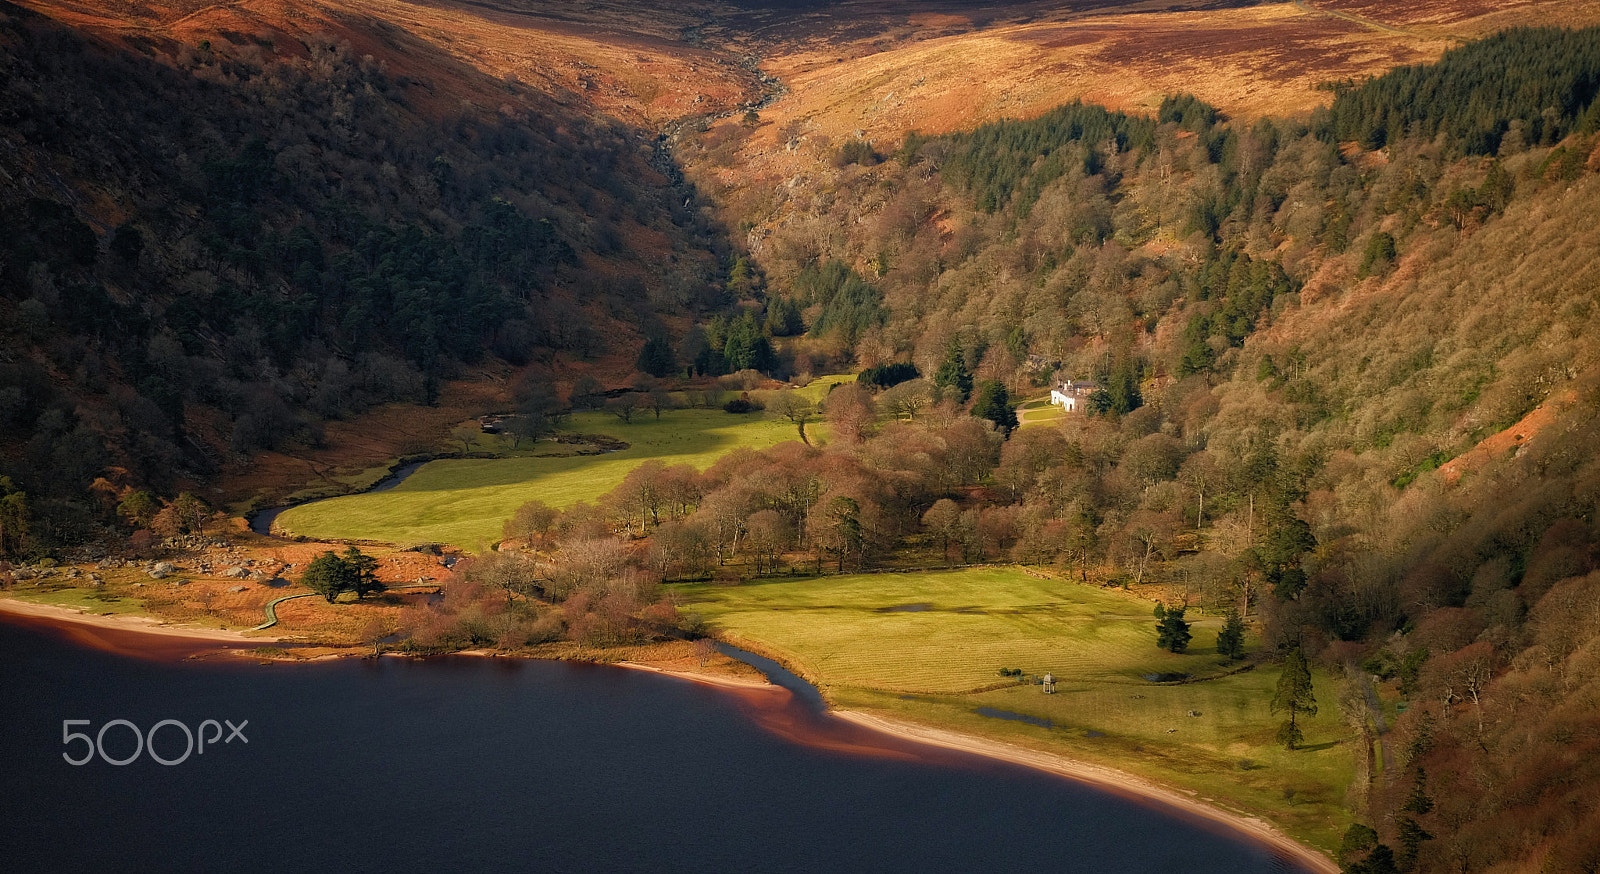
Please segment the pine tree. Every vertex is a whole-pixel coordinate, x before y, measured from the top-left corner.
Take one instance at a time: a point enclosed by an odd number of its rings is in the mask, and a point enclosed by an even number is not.
[[[1217,650],[1219,654],[1225,656],[1231,660],[1242,658],[1244,654],[1244,623],[1237,613],[1230,613],[1223,630],[1219,634],[1217,640]]]
[[[1411,816],[1399,818],[1397,825],[1397,838],[1400,848],[1396,856],[1396,863],[1399,870],[1403,872],[1410,871],[1414,869],[1422,842],[1434,838],[1432,834],[1423,829]]]
[[[1288,718],[1277,734],[1277,740],[1292,751],[1305,739],[1297,721],[1299,714],[1316,715],[1317,709],[1309,667],[1300,648],[1296,646],[1288,652],[1283,670],[1278,682],[1275,695],[1269,707],[1271,713],[1287,712]]]
[[[1409,813],[1424,814],[1430,813],[1434,806],[1434,802],[1426,791],[1426,774],[1424,769],[1419,767],[1415,776],[1412,790],[1401,810]]]
[[[1375,847],[1364,861],[1352,864],[1345,869],[1349,874],[1399,874],[1400,870],[1397,864],[1393,851],[1388,845],[1379,843]]]
[[[647,339],[638,357],[636,365],[638,369],[658,378],[672,375],[677,369],[677,361],[669,341],[660,335],[656,335]]]
[[[301,580],[302,584],[314,592],[323,596],[328,603],[333,603],[343,592],[355,590],[355,581],[350,567],[332,551],[325,551],[312,560]]]
[[[766,332],[776,337],[798,335],[805,332],[806,328],[801,315],[799,305],[791,298],[785,296],[770,300],[764,325]]]
[[[1001,382],[994,380],[988,380],[983,383],[972,411],[974,417],[991,421],[1004,435],[1009,435],[1018,425],[1018,420],[1008,392]]]
[[[376,577],[378,563],[376,559],[361,552],[358,548],[351,545],[340,559],[345,565],[351,590],[356,593],[358,599],[369,595],[383,592],[386,588]]]
[[[1174,653],[1184,653],[1192,637],[1189,624],[1184,619],[1186,607],[1181,605],[1166,608],[1157,625],[1159,647]]]
[[[964,353],[958,341],[952,340],[947,350],[946,358],[935,373],[934,380],[935,385],[956,390],[959,402],[965,402],[970,395],[973,387],[973,376],[966,366]]]
[[[729,326],[723,352],[728,367],[735,371],[750,369],[761,371],[770,370],[775,362],[770,343],[751,312],[747,310]]]

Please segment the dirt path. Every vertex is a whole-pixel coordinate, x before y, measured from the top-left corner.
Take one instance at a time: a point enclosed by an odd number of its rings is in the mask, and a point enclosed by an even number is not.
[[[1029,404],[1037,403],[1037,400],[1030,400],[1018,405],[1015,410],[1018,420],[1019,427],[1024,425],[1035,424],[1043,424],[1049,422],[1058,421],[1064,417],[1063,412],[1055,406],[1047,405],[1043,408],[1025,409]]]
[[[1383,767],[1387,772],[1394,761],[1391,757],[1388,738],[1388,729],[1381,704],[1374,688],[1369,680],[1364,677],[1361,680],[1362,691],[1372,720],[1374,725],[1382,759]]]
[[[1344,20],[1379,32],[1421,40],[1433,40],[1437,37],[1429,37],[1414,31],[1382,23],[1369,18],[1341,11],[1314,7],[1308,0],[1294,0],[1294,5],[1306,13],[1322,15]]]

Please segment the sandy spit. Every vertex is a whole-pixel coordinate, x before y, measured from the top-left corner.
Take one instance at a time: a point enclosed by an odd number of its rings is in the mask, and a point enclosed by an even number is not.
[[[0,598],[0,611],[29,617],[116,630],[233,644],[244,642],[263,644],[278,641],[278,637],[249,635],[239,631],[168,625],[153,617],[129,615],[99,615],[84,612],[73,608],[27,602],[11,598]]]
[[[606,663],[611,666],[644,671],[687,680],[707,685],[745,689],[758,688],[776,688],[765,679],[749,679],[688,671],[672,670],[646,664],[626,662]]]

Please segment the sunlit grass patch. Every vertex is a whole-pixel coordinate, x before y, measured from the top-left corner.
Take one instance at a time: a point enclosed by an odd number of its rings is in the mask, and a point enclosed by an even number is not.
[[[628,443],[627,449],[597,455],[525,456],[507,458],[438,460],[425,465],[392,490],[339,497],[291,509],[278,518],[280,529],[308,537],[369,540],[400,543],[441,542],[472,548],[498,540],[504,520],[521,504],[536,499],[558,507],[597,499],[618,485],[631,470],[647,459],[657,459],[669,465],[688,464],[703,470],[724,454],[740,447],[762,449],[797,438],[790,423],[765,419],[758,413],[735,415],[718,410],[694,409],[665,411],[659,419],[650,414],[636,415],[630,424],[604,412],[575,413],[566,429],[573,432],[605,435]],[[541,440],[540,449],[557,445]],[[815,439],[817,425],[809,429]]]
[[[686,610],[701,613],[718,634],[782,659],[817,683],[838,707],[867,710],[1007,740],[1136,773],[1199,794],[1225,807],[1268,818],[1296,837],[1325,848],[1335,846],[1350,817],[1343,807],[1354,768],[1330,679],[1317,677],[1318,716],[1304,722],[1307,748],[1288,752],[1273,742],[1280,719],[1267,711],[1280,671],[1272,664],[1229,663],[1214,652],[1223,617],[1189,611],[1193,636],[1188,654],[1173,654],[1157,648],[1153,603],[1115,590],[1032,576],[1019,569],[997,568],[893,574],[865,574],[729,586],[679,586]],[[1000,669],[1019,669],[1031,680],[1049,671],[1057,681],[1055,695],[1001,676]],[[1195,682],[1152,683],[1151,676],[1186,674]]]

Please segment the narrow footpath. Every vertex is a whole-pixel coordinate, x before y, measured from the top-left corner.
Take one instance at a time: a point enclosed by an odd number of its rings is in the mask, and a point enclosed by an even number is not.
[[[1307,0],[1293,0],[1295,6],[1308,14],[1316,14],[1341,19],[1374,30],[1392,35],[1403,36],[1415,39],[1433,41],[1441,38],[1422,34],[1415,31],[1390,25],[1365,17],[1342,11],[1315,7]]]

